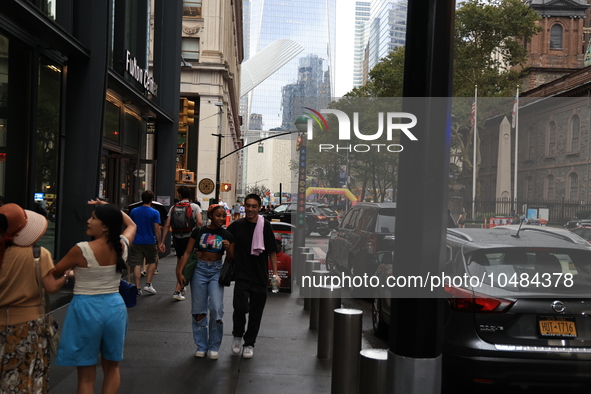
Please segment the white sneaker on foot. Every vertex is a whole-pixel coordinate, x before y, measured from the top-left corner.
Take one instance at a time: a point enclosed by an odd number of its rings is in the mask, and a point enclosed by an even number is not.
[[[155,289],[153,287],[151,283],[146,283],[146,284],[143,288],[143,290],[149,293],[155,294],[157,293]]]
[[[219,353],[220,352],[216,351],[209,350],[208,353],[210,359],[214,360],[218,359],[219,355]]]
[[[174,292],[172,298],[175,298],[173,299],[181,301],[185,300],[185,297],[179,292]]]
[[[195,357],[202,358],[204,358],[206,356],[206,352],[204,351],[198,351],[195,353]]]
[[[244,346],[242,358],[249,359],[253,357],[254,353],[254,347],[252,346]]]
[[[242,338],[240,337],[233,337],[232,348],[233,355],[234,354],[240,354],[242,346]]]

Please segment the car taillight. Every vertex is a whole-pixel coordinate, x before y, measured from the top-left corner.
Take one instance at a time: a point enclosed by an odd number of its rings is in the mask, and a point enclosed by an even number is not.
[[[451,286],[445,286],[445,291],[453,296],[448,299],[451,309],[457,312],[497,313],[506,313],[514,303],[513,301],[492,297],[465,289]]]
[[[322,215],[316,215],[316,216],[318,220],[323,220],[327,218],[326,216]]]
[[[366,249],[368,254],[375,255],[377,252],[377,235],[375,234],[371,234],[373,235],[368,236],[367,240]]]

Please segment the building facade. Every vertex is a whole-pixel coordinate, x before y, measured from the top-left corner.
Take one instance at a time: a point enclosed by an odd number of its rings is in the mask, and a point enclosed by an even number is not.
[[[50,226],[42,242],[58,260],[77,242],[85,239],[85,224],[93,209],[86,201],[99,196],[125,209],[131,202],[138,201],[143,190],[151,189],[163,200],[173,198],[178,114],[180,46],[182,2],[178,0],[135,0],[78,2],[73,0],[45,1],[25,1],[7,0],[0,3],[0,194],[5,202],[13,202],[48,215]]]
[[[180,148],[177,163],[177,185],[185,185],[195,190],[195,196],[205,208],[216,194],[217,180],[232,185],[229,191],[219,191],[219,198],[229,204],[236,202],[236,185],[240,171],[240,153],[232,154],[220,161],[218,174],[218,159],[242,147],[240,128],[240,64],[243,58],[242,0],[225,1],[205,0],[196,1],[183,1],[181,72],[180,95],[195,102],[195,125],[189,126],[187,135],[179,134],[178,147]],[[183,178],[183,173],[191,175]]]
[[[284,112],[284,102],[289,101],[289,95],[310,94],[315,97],[323,91],[331,96],[334,89],[335,29],[335,0],[285,2],[277,0],[250,0],[244,9],[250,11],[244,14],[244,26],[250,29],[243,35],[249,39],[245,44],[247,58],[253,56],[278,39],[290,39],[303,46],[304,50],[246,95],[247,102],[243,119],[248,120],[244,126],[244,143],[249,143],[268,136],[274,131],[289,129],[295,130],[293,124],[300,113],[292,119]],[[296,193],[295,174],[290,168],[291,161],[295,156],[295,134],[293,138],[283,137],[266,140],[260,148],[257,143],[245,149],[243,190],[254,185],[264,185],[273,192],[278,192],[281,184],[282,191]],[[310,89],[314,85],[319,90],[315,92]],[[256,124],[250,125],[251,119],[255,120]]]
[[[353,87],[358,87],[363,85],[363,66],[365,50],[368,40],[366,25],[369,20],[371,1],[355,1],[355,17],[354,46],[353,83]]]
[[[368,72],[383,58],[387,56],[394,49],[405,45],[406,34],[407,4],[407,0],[373,0],[371,3],[370,20],[366,25],[368,40]]]

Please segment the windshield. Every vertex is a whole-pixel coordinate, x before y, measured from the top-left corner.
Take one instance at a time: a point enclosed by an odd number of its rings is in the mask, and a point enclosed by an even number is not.
[[[396,208],[380,208],[376,220],[376,232],[383,233],[394,233],[395,229],[395,220]]]

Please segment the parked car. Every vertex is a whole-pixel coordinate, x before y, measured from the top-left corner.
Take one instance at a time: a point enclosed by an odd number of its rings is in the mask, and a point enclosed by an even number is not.
[[[336,213],[325,204],[306,202],[306,225],[305,232],[308,237],[311,233],[316,232],[322,236],[327,236],[332,230],[338,226],[338,218]],[[274,210],[261,214],[270,221],[278,221],[292,223],[292,215],[297,214],[297,202],[278,205]]]
[[[393,250],[396,213],[396,203],[368,203],[362,202],[355,205],[348,210],[337,229],[332,234],[329,240],[326,261],[328,269],[334,273],[343,272],[358,275],[365,273],[373,274],[377,266],[376,253],[380,250]]]
[[[448,283],[444,288],[447,296],[444,313],[443,350],[443,368],[444,386],[470,385],[472,393],[486,387],[500,389],[554,387],[567,392],[589,388],[591,384],[591,307],[591,244],[573,233],[562,229],[524,225],[518,234],[518,225],[508,225],[487,229],[447,229],[447,254],[442,271],[447,275],[484,278],[483,285],[476,288],[463,286],[455,287]],[[378,288],[372,307],[372,321],[375,334],[382,336],[391,322],[390,301],[384,289]],[[380,264],[375,274],[383,281],[391,275],[397,262],[392,251],[378,252]],[[516,279],[515,283],[510,283],[514,274]]]
[[[570,231],[576,234],[590,243],[591,243],[591,224],[586,224],[588,225],[584,225],[571,229]]]
[[[574,219],[567,222],[564,226],[567,229],[572,229],[578,227],[588,225],[586,226],[591,226],[591,216],[588,217],[583,219]]]

